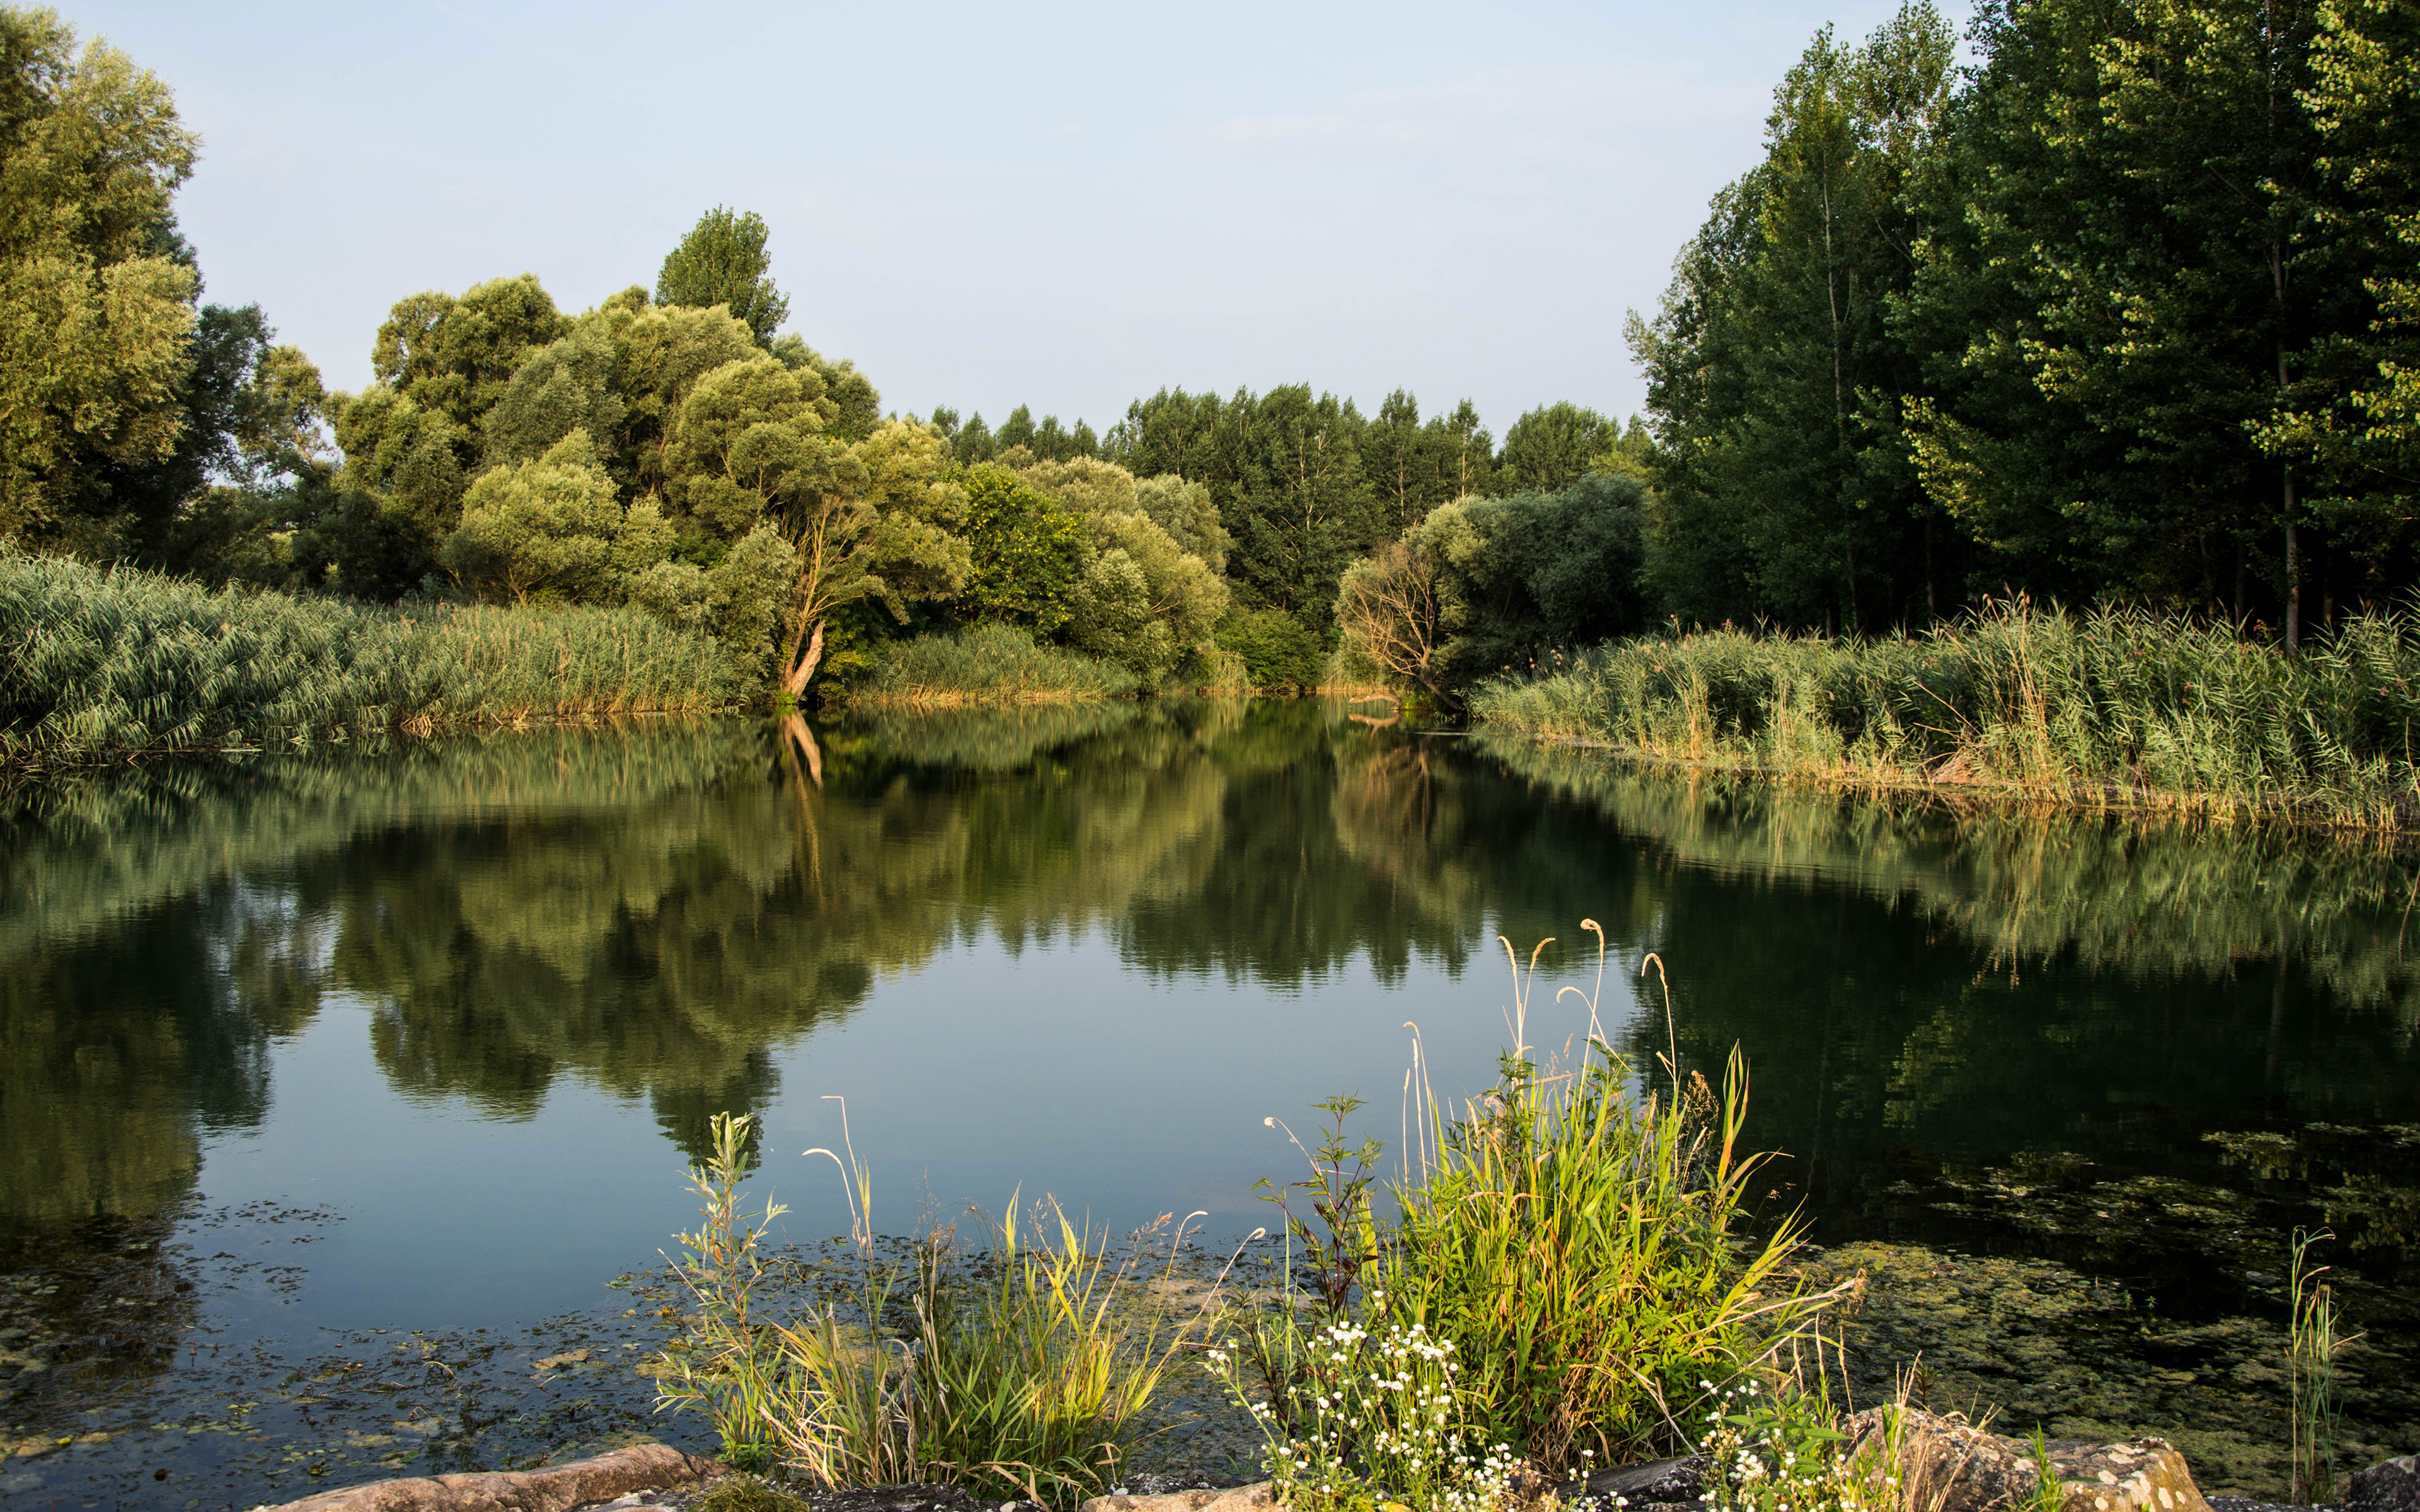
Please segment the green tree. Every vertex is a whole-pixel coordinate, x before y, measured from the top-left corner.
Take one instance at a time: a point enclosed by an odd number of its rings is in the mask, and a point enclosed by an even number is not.
[[[171,220],[170,197],[192,172],[198,140],[180,124],[167,86],[99,40],[77,50],[74,31],[50,10],[0,7],[0,535],[51,533],[73,507],[108,500],[101,471],[159,464],[174,456],[184,424],[198,281]]]
[[[1632,323],[1632,347],[1647,370],[1658,450],[1619,470],[1655,475],[1660,492],[1650,517],[1652,576],[1671,608],[1699,621],[1763,614],[1797,625],[1854,626],[1871,617],[1901,618],[1919,594],[1926,613],[1939,601],[1924,505],[1901,440],[1899,397],[1916,385],[1917,367],[1889,323],[1891,295],[1909,284],[1910,248],[1922,229],[1906,193],[1949,100],[1955,39],[1930,1],[1906,5],[1860,47],[1839,46],[1828,27],[1820,32],[1776,92],[1763,163],[1715,199],[1712,218],[1683,255],[1656,321]],[[1593,436],[1590,456],[1617,467],[1621,435],[1607,423]]]
[[[654,292],[659,305],[694,307],[722,306],[747,328],[757,346],[772,350],[774,334],[787,316],[790,302],[768,277],[768,226],[754,211],[739,215],[720,205],[705,214],[662,263]]]
[[[467,492],[460,523],[446,539],[438,559],[458,579],[493,597],[522,605],[536,597],[571,602],[601,602],[618,598],[629,571],[663,560],[672,532],[650,501],[626,516],[587,431],[576,429],[535,460],[497,466],[482,474]]]
[[[2364,568],[2361,579],[2409,579],[2414,544],[2410,523],[2420,509],[2420,13],[2396,0],[2329,0],[2319,7],[2309,87],[2300,96],[2320,140],[2319,230],[2295,257],[2294,276],[2329,279],[2350,301],[2331,329],[2318,330],[2288,367],[2304,375],[2293,406],[2259,431],[2264,450],[2299,467],[2311,480],[2308,505]]]
[[[966,470],[963,482],[967,499],[965,536],[972,566],[964,590],[967,606],[975,617],[1023,625],[1041,637],[1057,631],[1071,616],[1073,595],[1084,569],[1089,548],[1082,520],[1008,467],[985,462]]]
[[[2301,398],[2294,357],[2318,334],[2348,320],[2343,281],[2304,277],[2297,262],[2322,227],[2318,129],[2297,100],[2309,85],[2315,8],[2293,0],[2256,7],[2174,0],[2045,0],[1981,8],[1975,27],[1983,67],[1949,116],[1914,192],[1928,226],[1896,324],[1922,362],[1923,383],[1907,414],[1909,446],[1928,495],[1978,541],[1988,573],[2073,598],[2104,592],[2253,612],[2252,587],[2282,613],[2289,644],[2299,638],[2309,514],[2292,455],[2264,454],[2257,436]]]
[[[1497,464],[1498,486],[1517,491],[1557,492],[1575,482],[1608,447],[1619,429],[1594,410],[1564,401],[1528,410],[1508,427]]]
[[[535,351],[565,334],[567,323],[533,273],[477,284],[458,298],[439,291],[425,291],[397,301],[379,330],[372,355],[373,372],[380,383],[448,418],[458,429],[461,463],[468,468],[478,461],[487,416],[504,395],[513,375]]]
[[[1491,440],[1466,398],[1453,413],[1420,422],[1418,401],[1407,390],[1390,392],[1367,428],[1361,443],[1363,468],[1378,504],[1380,523],[1388,532],[1398,535],[1413,528],[1434,507],[1465,495],[1488,491],[1494,470]]]

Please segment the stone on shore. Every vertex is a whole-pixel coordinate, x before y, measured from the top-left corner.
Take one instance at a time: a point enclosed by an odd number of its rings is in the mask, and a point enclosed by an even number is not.
[[[661,1489],[700,1480],[720,1468],[712,1462],[659,1443],[637,1445],[560,1466],[528,1472],[471,1473],[380,1481],[329,1491],[256,1512],[563,1512],[584,1504],[610,1501],[639,1491]]]
[[[1271,1482],[1261,1482],[1219,1489],[1184,1490],[1153,1495],[1106,1495],[1089,1499],[1080,1504],[1078,1512],[1271,1512],[1277,1505]]]
[[[2353,1474],[2348,1482],[2344,1504],[2348,1512],[2420,1512],[2420,1456],[2407,1456],[2383,1461]]]
[[[1955,1415],[1946,1417],[1906,1409],[1898,1449],[1896,1504],[1941,1512],[2005,1512],[2032,1504],[2039,1477],[2032,1444],[1985,1432]],[[2044,1445],[2059,1487],[2061,1512],[2211,1512],[2180,1452],[2163,1438],[2144,1438],[2115,1443],[2053,1440]],[[1892,1409],[1877,1408],[1854,1414],[1846,1424],[1852,1458],[1865,1460],[1878,1475],[1888,1466]]]

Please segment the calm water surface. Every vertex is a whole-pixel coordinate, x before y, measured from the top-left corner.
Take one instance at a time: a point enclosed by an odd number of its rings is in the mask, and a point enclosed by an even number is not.
[[[1215,1238],[1262,1222],[1250,1183],[1297,1167],[1265,1119],[1351,1090],[1391,1146],[1414,1020],[1445,1091],[1485,1085],[1512,995],[1498,933],[1544,954],[1528,1037],[1555,1044],[1588,1022],[1555,988],[1596,980],[1583,915],[1611,938],[1600,1016],[1642,1062],[1675,1034],[1683,1063],[1714,1070],[1735,1041],[1755,1062],[1754,1136],[1783,1151],[1766,1204],[1809,1217],[1817,1242],[1885,1274],[1909,1253],[1973,1295],[2087,1296],[2135,1361],[2187,1381],[2156,1400],[2025,1399],[2019,1344],[1974,1344],[1962,1381],[2007,1374],[2017,1408],[2220,1437],[2257,1484],[2262,1359],[2288,1228],[2325,1222],[2371,1352],[2355,1372],[2355,1433],[2409,1415],[2410,1244],[2420,1225],[2420,983],[2405,947],[2420,867],[2378,847],[1769,793],[1627,769],[1578,756],[1372,727],[1332,704],[1263,702],[874,720],[823,727],[812,756],[755,722],[504,735],[449,744],[166,767],[19,792],[0,818],[0,1444],[85,1441],[0,1466],[0,1493],[60,1504],[245,1505],[398,1468],[489,1464],[605,1442],[646,1425],[631,1360],[652,1342],[648,1271],[690,1212],[679,1179],[717,1111],[762,1118],[763,1174],[799,1242],[848,1227],[833,1167],[799,1154],[848,1134],[875,1173],[882,1229],[1047,1193],[1117,1231],[1201,1209]],[[1648,950],[1669,968],[1674,1026],[1634,984]],[[1959,1356],[1884,1317],[1874,1350]]]

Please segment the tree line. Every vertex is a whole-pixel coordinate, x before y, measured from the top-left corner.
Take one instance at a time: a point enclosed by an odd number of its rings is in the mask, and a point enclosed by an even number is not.
[[[2408,0],[1986,0],[1961,68],[1953,30],[1929,3],[1912,3],[1859,44],[1821,31],[1776,91],[1762,162],[1715,196],[1659,308],[1626,331],[1648,382],[1648,414],[1623,424],[1569,401],[1529,410],[1495,440],[1468,401],[1431,413],[1400,389],[1371,412],[1309,383],[1141,397],[1105,430],[1054,416],[887,412],[870,377],[783,331],[792,301],[772,283],[762,219],[718,207],[665,258],[655,281],[568,313],[529,273],[398,300],[377,335],[370,388],[335,393],[255,308],[209,305],[171,205],[197,147],[160,81],[43,11],[0,8],[0,533],[27,548],[234,581],[370,598],[630,603],[713,635],[741,662],[798,691],[819,671],[864,665],[888,639],[992,620],[1180,682],[1239,656],[1258,683],[1317,682],[1340,644],[1449,700],[1477,677],[1668,618],[1854,632],[1915,628],[2000,593],[2130,601],[2278,626],[2291,647],[2308,624],[2412,586],[2420,408],[2420,23]]]
[[[1859,45],[1821,32],[1776,92],[1763,162],[1718,194],[1652,319],[1633,318],[1630,341],[1650,382],[1656,481],[1644,572],[1656,603],[1686,619],[1874,629],[1924,623],[2004,588],[2075,603],[2112,598],[2277,626],[2288,647],[2346,603],[2387,598],[2420,580],[2411,523],[2420,486],[2420,8],[2393,0],[1984,0],[1971,24],[1972,66],[1956,67],[1954,32],[1929,4],[1910,4]]]

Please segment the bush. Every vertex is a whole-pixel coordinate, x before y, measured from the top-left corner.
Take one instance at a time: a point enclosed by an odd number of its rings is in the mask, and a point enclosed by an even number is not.
[[[1311,687],[1319,686],[1326,659],[1316,636],[1291,614],[1276,609],[1231,609],[1216,624],[1214,644],[1241,657],[1253,687],[1262,688]]]

